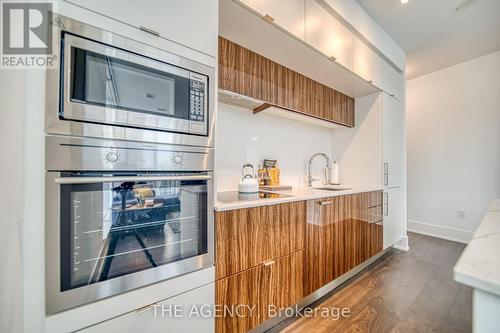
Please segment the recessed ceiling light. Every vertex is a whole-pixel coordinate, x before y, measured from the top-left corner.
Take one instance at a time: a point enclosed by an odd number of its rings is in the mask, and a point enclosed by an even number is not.
[[[409,0],[401,0],[402,5],[403,4],[407,4]]]

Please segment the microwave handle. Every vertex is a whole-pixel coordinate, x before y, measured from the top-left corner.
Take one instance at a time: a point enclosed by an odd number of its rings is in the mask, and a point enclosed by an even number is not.
[[[55,178],[55,183],[60,184],[85,184],[94,183],[117,182],[125,182],[148,181],[162,181],[203,180],[208,180],[213,177],[206,175],[194,175],[192,176],[126,176],[122,177],[118,176],[114,177],[109,176],[107,177],[61,177]]]

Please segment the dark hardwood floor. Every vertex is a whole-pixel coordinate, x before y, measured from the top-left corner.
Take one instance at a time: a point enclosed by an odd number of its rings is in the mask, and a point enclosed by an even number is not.
[[[472,326],[472,289],[453,281],[452,268],[466,245],[417,234],[409,234],[410,248],[409,252],[392,249],[377,261],[335,290],[314,303],[311,307],[328,308],[349,308],[352,315],[335,320],[318,315],[308,318],[289,318],[267,332],[405,332],[427,332],[452,333],[471,332]]]

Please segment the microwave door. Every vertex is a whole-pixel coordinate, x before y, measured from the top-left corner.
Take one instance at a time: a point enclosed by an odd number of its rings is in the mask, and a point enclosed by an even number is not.
[[[131,127],[147,128],[177,132],[189,133],[190,89],[190,73],[179,68],[109,46],[74,36],[69,35],[65,37],[68,41],[65,45],[64,65],[65,69],[65,87],[64,102],[61,114],[63,119],[93,122]]]

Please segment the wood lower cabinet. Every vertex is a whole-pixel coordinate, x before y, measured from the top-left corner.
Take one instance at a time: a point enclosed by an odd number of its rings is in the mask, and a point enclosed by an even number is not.
[[[215,213],[216,269],[216,304],[221,307],[216,320],[216,332],[246,332],[269,319],[272,311],[294,305],[303,298],[382,251],[383,240],[382,209],[382,191],[378,191],[345,196],[340,196],[318,200],[297,202],[219,212]]]
[[[304,249],[283,257],[216,281],[216,304],[227,310],[216,318],[216,332],[246,332],[273,316],[273,312],[295,304],[305,296],[303,288],[303,265]]]
[[[267,320],[270,316],[270,310],[283,308],[295,304],[305,296],[303,287],[305,232],[307,216],[305,201],[218,212],[215,214],[216,270],[216,304],[230,311],[238,311],[239,314],[226,312],[216,318],[216,332],[245,332]]]
[[[304,292],[308,295],[382,251],[383,240],[382,203],[382,191],[378,191],[352,195],[335,197],[308,202],[308,220],[306,230],[306,246]]]
[[[216,271],[216,279],[225,277],[297,251],[304,248],[306,213],[306,201],[288,203],[219,212],[215,213]]]
[[[354,127],[355,123],[354,99],[353,98],[311,79],[224,38],[219,37],[219,88],[225,90],[257,99],[265,102],[264,106],[275,106],[297,113],[349,127]],[[266,108],[262,107],[253,110],[258,113]]]

